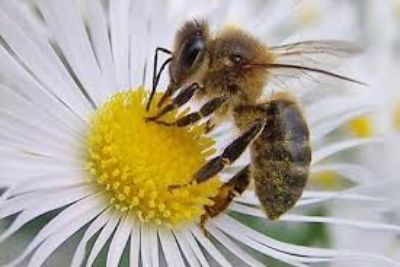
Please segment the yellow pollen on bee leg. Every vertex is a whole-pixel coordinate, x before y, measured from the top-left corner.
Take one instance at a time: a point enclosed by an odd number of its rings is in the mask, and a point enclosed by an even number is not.
[[[204,131],[201,125],[182,128],[170,127],[145,121],[145,117],[154,115],[157,111],[154,104],[149,112],[145,111],[146,93],[142,87],[137,90],[117,93],[98,109],[92,119],[87,141],[87,160],[84,167],[96,185],[104,191],[104,196],[113,207],[120,212],[128,213],[145,223],[152,223],[169,227],[176,227],[185,223],[196,221],[204,213],[203,204],[209,203],[209,199],[216,195],[221,182],[216,178],[200,184],[189,184],[192,175],[205,163],[213,148],[214,141],[204,135]],[[171,112],[162,118],[166,121],[172,121],[183,115],[176,112]],[[188,184],[187,186],[170,191],[169,186],[179,184]],[[160,100],[160,95],[156,95],[154,102]]]

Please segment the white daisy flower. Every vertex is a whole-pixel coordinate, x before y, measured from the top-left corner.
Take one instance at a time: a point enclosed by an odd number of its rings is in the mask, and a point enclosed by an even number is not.
[[[364,23],[360,30],[362,33],[367,51],[359,69],[367,81],[374,89],[373,93],[376,99],[377,107],[371,114],[365,114],[350,121],[346,128],[349,135],[365,138],[381,136],[384,141],[383,146],[371,147],[363,151],[360,157],[366,166],[373,171],[374,175],[371,180],[364,184],[362,192],[371,196],[379,197],[386,200],[385,206],[362,208],[351,207],[347,209],[339,207],[332,212],[351,218],[365,218],[365,220],[379,220],[394,224],[400,225],[400,210],[398,192],[400,181],[398,161],[400,148],[400,111],[399,107],[400,99],[399,87],[400,81],[397,74],[400,69],[398,62],[400,51],[398,47],[399,38],[398,27],[400,20],[399,11],[399,1],[389,1],[385,7],[373,2],[364,4],[364,15],[360,18]],[[399,236],[388,233],[380,234],[375,232],[363,233],[355,229],[342,230],[334,228],[334,241],[337,247],[349,249],[357,247],[359,249],[367,252],[376,251],[400,261],[400,243]],[[380,23],[384,20],[385,28],[377,28],[376,23]],[[362,238],[363,243],[357,242]]]
[[[214,141],[220,144],[229,139],[227,134],[204,135],[200,125],[189,128],[170,128],[155,124],[147,124],[143,119],[146,115],[145,104],[147,93],[145,87],[153,77],[149,70],[155,46],[170,46],[175,31],[182,22],[193,17],[205,17],[214,29],[229,21],[238,23],[261,38],[265,37],[264,14],[270,14],[272,18],[279,16],[282,10],[292,10],[293,4],[287,1],[278,8],[271,10],[269,5],[259,5],[256,11],[248,5],[234,1],[198,3],[154,1],[140,2],[125,0],[96,1],[40,0],[31,2],[2,0],[0,4],[0,120],[0,186],[3,190],[0,199],[0,218],[7,223],[0,235],[1,249],[29,223],[48,216],[42,226],[27,243],[4,255],[1,264],[8,266],[23,264],[40,267],[66,241],[76,236],[79,240],[67,266],[95,265],[100,252],[106,248],[106,266],[117,266],[127,253],[129,266],[230,266],[235,265],[264,266],[263,255],[292,266],[303,266],[334,261],[352,264],[375,263],[379,266],[394,266],[394,261],[382,256],[351,251],[309,247],[287,243],[270,237],[249,226],[234,214],[259,218],[268,224],[253,191],[248,190],[229,207],[230,211],[208,221],[205,227],[210,236],[204,235],[198,221],[222,182],[218,178],[170,191],[169,186],[183,183],[215,152]],[[362,166],[348,163],[321,163],[327,158],[345,150],[365,144],[376,143],[376,139],[350,139],[326,145],[324,137],[345,121],[371,109],[375,100],[367,94],[330,94],[330,98],[309,98],[309,91],[298,96],[305,102],[305,110],[312,134],[314,150],[312,172],[331,170],[340,173],[358,183],[364,170]],[[400,230],[398,226],[374,222],[367,222],[331,217],[301,215],[312,205],[334,199],[347,205],[352,204],[351,200],[377,202],[377,198],[340,192],[320,192],[306,191],[294,210],[279,219],[284,222],[324,223],[394,232]],[[168,115],[169,119],[178,116],[176,112]],[[166,86],[163,80],[159,88]],[[227,172],[221,177],[232,175]]]

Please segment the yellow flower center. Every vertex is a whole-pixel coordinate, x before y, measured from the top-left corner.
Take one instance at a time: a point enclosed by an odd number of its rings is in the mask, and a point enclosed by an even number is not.
[[[350,131],[354,136],[362,138],[371,137],[373,134],[373,124],[370,117],[366,115],[364,115],[350,121],[348,124],[348,127]]]
[[[332,189],[339,188],[340,186],[340,178],[335,172],[329,171],[324,171],[316,174],[312,174],[310,177],[310,181],[311,180],[313,184],[323,189]]]
[[[296,19],[298,23],[302,26],[309,27],[314,25],[318,23],[318,22],[321,18],[321,13],[318,8],[320,8],[316,2],[312,1],[309,1],[305,2],[301,5],[299,7],[296,14]]]
[[[398,0],[396,0],[394,3],[393,12],[395,16],[396,19],[399,20],[400,20],[400,1]]]
[[[140,221],[175,227],[189,221],[194,221],[204,213],[203,206],[212,204],[211,197],[215,196],[222,182],[215,178],[200,184],[187,184],[191,181],[191,177],[205,162],[207,157],[216,152],[213,147],[214,141],[204,135],[203,127],[199,125],[183,128],[169,127],[151,122],[147,122],[143,119],[154,114],[158,111],[154,106],[148,113],[144,106],[147,94],[142,87],[137,90],[118,93],[101,107],[97,111],[91,122],[91,127],[87,140],[87,168],[95,182],[104,190],[109,203],[122,212],[129,212],[136,215]],[[174,111],[161,118],[165,121],[172,121],[184,114]],[[186,185],[175,189],[170,188],[174,185]],[[155,100],[159,99],[160,95],[156,95]]]
[[[394,126],[396,130],[400,131],[400,106],[398,105],[395,106],[394,117]]]

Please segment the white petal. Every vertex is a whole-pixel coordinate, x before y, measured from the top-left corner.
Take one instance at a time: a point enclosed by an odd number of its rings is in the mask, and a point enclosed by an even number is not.
[[[152,81],[152,63],[149,59],[153,58],[155,48],[159,46],[165,47],[169,47],[171,43],[166,41],[166,37],[172,38],[174,34],[168,34],[168,32],[174,31],[175,25],[169,25],[166,12],[162,11],[166,9],[167,1],[159,0],[154,0],[152,1],[146,1],[146,5],[140,5],[138,9],[152,19],[145,24],[145,30],[148,31],[148,35],[146,39],[145,48],[144,54],[147,60],[147,71],[144,73],[146,74],[145,81]],[[159,88],[163,88],[163,78],[161,80]],[[167,79],[167,74],[162,77]],[[160,34],[161,31],[164,34]]]
[[[12,266],[19,263],[28,255],[39,245],[48,238],[58,231],[72,222],[71,218],[75,218],[83,215],[94,209],[97,210],[103,205],[100,200],[102,197],[97,194],[95,194],[77,202],[65,209],[56,216],[39,231],[39,232],[19,256],[8,265]]]
[[[121,256],[125,248],[130,235],[133,223],[130,217],[132,216],[131,214],[127,214],[121,221],[117,229],[112,238],[107,257],[107,261],[106,266],[111,267],[118,267],[119,262],[121,258]]]
[[[351,201],[358,200],[356,201],[375,202],[382,202],[386,200],[383,198],[373,197],[365,195],[350,193],[359,189],[356,187],[354,189],[336,192],[337,191],[331,192],[325,192],[305,191],[302,196],[302,197],[296,204],[296,206],[301,206],[308,205],[325,201],[330,200],[347,200]],[[235,202],[243,203],[256,206],[260,205],[258,198],[255,194],[255,192],[251,190],[246,190],[239,198],[235,199]]]
[[[130,42],[129,20],[130,0],[111,0],[109,4],[110,6],[109,10],[110,12],[110,31],[111,43],[116,74],[117,81],[117,85],[119,90],[125,90],[130,88],[129,79],[129,51],[130,47],[129,40]]]
[[[311,128],[328,121],[341,115],[347,114],[362,110],[369,109],[374,106],[374,100],[367,94],[364,95],[350,96],[349,95],[337,97],[332,97],[321,100],[316,102],[307,108],[308,120]]]
[[[27,122],[34,125],[44,131],[48,132],[48,134],[62,141],[70,143],[75,140],[79,140],[80,131],[69,128],[62,120],[56,118],[52,113],[44,112],[42,108],[34,105],[34,104],[20,94],[19,94],[13,89],[3,84],[0,84],[0,95],[1,93],[0,105],[3,109],[8,111],[18,118],[22,121]]]
[[[285,256],[290,256],[290,254],[301,256],[318,257],[330,257],[336,255],[332,250],[315,248],[311,248],[287,243],[274,239],[262,234],[247,226],[239,222],[227,215],[222,215],[220,219],[215,222],[220,228],[225,229],[223,228],[229,229],[229,232],[240,233],[245,236],[263,244],[268,247],[280,252],[289,253]]]
[[[54,192],[34,192],[14,197],[4,202],[0,209],[3,213],[1,215],[5,216],[17,213],[17,212],[22,211],[13,222],[0,236],[0,242],[4,241],[8,237],[10,236],[28,222],[41,215],[47,212],[67,205],[90,195],[89,187],[78,187],[76,188],[55,190]],[[46,201],[49,199],[53,201]]]
[[[0,207],[0,218],[4,218],[11,215],[19,212],[25,209],[35,203],[43,200],[43,192],[37,193],[39,192],[31,192],[26,194],[20,195],[6,200]],[[72,200],[75,196],[77,200],[78,199],[88,195],[88,188],[83,186],[82,187],[69,189],[59,189],[53,192],[61,194],[65,191],[68,192],[68,196],[70,196]]]
[[[157,234],[157,229],[152,225],[146,224],[141,226],[141,254],[142,264],[143,266],[147,266],[158,267],[159,265],[159,249],[158,251],[159,246]]]
[[[400,231],[400,226],[389,224],[369,222],[365,222],[354,220],[344,219],[331,217],[311,216],[307,216],[290,214],[286,214],[279,218],[282,221],[307,222],[312,223],[310,222],[317,223],[330,223],[338,225],[342,225],[356,227],[365,229],[376,230]],[[252,207],[244,206],[237,203],[233,203],[230,207],[231,210],[244,214],[262,218],[266,217],[264,213],[260,209]]]
[[[349,190],[348,190],[341,192],[321,192],[318,197],[313,198],[301,199],[296,203],[296,207],[304,206],[319,203],[330,200],[346,200],[351,201],[348,203],[354,203],[354,201],[360,201],[374,203],[378,203],[383,204],[381,203],[385,200],[382,198],[372,197],[364,195],[352,194],[350,193],[353,191],[357,191],[357,186],[356,188]]]
[[[3,146],[12,147],[18,149],[29,151],[32,153],[43,154],[60,158],[77,158],[80,152],[81,144],[75,141],[69,142],[63,142],[58,140],[51,134],[47,134],[41,130],[41,128],[24,121],[25,118],[21,119],[16,117],[9,112],[5,111],[0,108],[0,121],[2,125],[0,132],[0,136],[2,137],[1,144]]]
[[[287,1],[281,1],[277,2],[271,2],[265,6],[264,12],[259,15],[260,17],[258,25],[257,23],[258,29],[254,29],[259,33],[261,37],[268,36],[268,40],[277,42],[277,41],[281,42],[283,37],[282,31],[280,29],[287,27],[293,23],[293,17],[298,13],[294,12],[296,8],[301,2],[295,1],[291,2]],[[262,18],[268,17],[268,20],[262,19]]]
[[[86,265],[88,267],[92,266],[97,256],[108,240],[114,231],[121,218],[119,214],[113,214],[113,215],[109,221],[103,229],[102,229],[93,246],[91,249]]]
[[[116,83],[115,70],[111,51],[111,47],[108,34],[108,27],[104,11],[102,6],[100,2],[96,0],[89,0],[82,3],[86,6],[85,10],[87,14],[87,20],[94,51],[98,60],[99,66],[103,76],[106,83],[105,89],[108,90],[102,94],[102,98],[105,99],[113,93],[117,87]]]
[[[49,35],[46,28],[44,21],[32,11],[32,4],[24,1],[14,1],[11,3],[3,3],[8,5],[6,10],[10,16],[15,17],[17,21],[23,21],[23,25],[27,24],[31,26],[33,30],[38,36],[40,40],[47,39]]]
[[[209,239],[204,236],[204,235],[197,226],[193,226],[190,230],[193,235],[196,239],[209,254],[222,266],[232,266],[228,261],[220,252]]]
[[[347,199],[352,200],[352,199],[357,200],[376,201],[383,201],[386,199],[379,197],[370,196],[359,194],[344,194],[341,196],[343,199]],[[316,191],[305,191],[302,197],[310,199],[315,198],[321,198],[330,196],[334,195],[338,193],[337,191],[322,191],[324,192]]]
[[[32,154],[28,151],[17,151],[10,149],[5,149],[0,146],[0,176],[4,179],[15,179],[15,184],[25,180],[37,177],[49,176],[53,174],[59,174],[64,172],[67,174],[73,172],[82,172],[82,164],[77,157],[77,159],[57,159],[49,158],[43,155],[38,155]]]
[[[23,16],[17,6],[12,2],[2,1],[4,10],[12,14],[11,16],[0,10],[0,18],[2,22],[0,28],[0,32],[3,38],[35,76],[50,90],[77,112],[83,114],[87,114],[90,109],[89,104],[81,93],[78,88],[61,63],[45,38],[39,35],[36,29],[32,25],[25,21]]]
[[[199,245],[194,237],[191,232],[185,229],[185,230],[181,232],[182,234],[182,238],[186,240],[190,246],[190,247],[196,256],[196,257],[200,263],[200,266],[204,266],[208,267],[209,265],[209,264],[202,251]]]
[[[339,225],[350,226],[368,230],[378,230],[391,231],[400,232],[400,226],[389,224],[382,223],[366,222],[356,220],[346,219],[331,217],[309,216],[297,215],[292,214],[288,214],[281,217],[281,220],[286,221],[302,222],[317,223],[325,223]]]
[[[27,179],[20,183],[16,185],[12,191],[12,195],[17,195],[25,193],[32,191],[39,191],[57,188],[63,188],[83,186],[92,182],[82,179],[86,176],[81,172],[75,171],[73,172],[62,172],[54,174],[55,173],[50,173],[46,176],[40,176],[32,177],[31,179]]]
[[[0,218],[4,218],[19,212],[21,211],[27,206],[34,200],[33,195],[37,200],[38,196],[39,195],[32,193],[30,194],[26,194],[22,196],[16,197],[9,200],[3,202],[0,207]]]
[[[335,154],[344,150],[352,148],[369,144],[375,144],[380,143],[383,141],[381,139],[377,138],[365,138],[363,139],[351,139],[336,143],[324,146],[318,150],[316,150],[313,154],[312,163],[314,164],[327,158]]]
[[[166,261],[168,266],[180,266],[184,267],[185,265],[176,240],[174,238],[170,229],[160,229],[159,231],[159,235],[160,241],[164,254]]]
[[[198,260],[197,259],[196,255],[191,248],[191,247],[188,241],[187,241],[182,233],[182,231],[174,231],[175,237],[189,265],[190,266],[200,267],[200,264]]]
[[[358,109],[342,114],[336,116],[336,117],[329,119],[314,126],[310,126],[311,132],[311,140],[314,141],[320,139],[344,123],[349,121],[362,115],[371,112],[372,108],[372,107],[368,108]]]
[[[85,256],[85,252],[87,243],[108,221],[112,218],[112,212],[110,208],[109,208],[98,216],[93,222],[91,222],[85,233],[79,243],[74,254],[71,262],[71,266],[74,267],[79,267],[81,266]]]
[[[100,98],[100,92],[104,92],[103,86],[104,86],[100,71],[90,43],[81,17],[78,15],[79,13],[73,1],[67,1],[63,0],[55,2],[53,1],[43,0],[38,2],[38,6],[48,25],[51,32],[69,64],[86,91],[93,101],[98,105]]]
[[[13,89],[22,96],[29,99],[29,101],[39,109],[53,116],[67,125],[72,129],[79,131],[84,123],[84,121],[82,117],[68,108],[56,95],[49,93],[47,89],[42,86],[18,63],[9,54],[1,45],[0,47],[0,66],[0,77],[2,82]]]
[[[97,203],[97,206],[91,207],[86,212],[75,217],[71,217],[69,223],[64,226],[61,230],[54,234],[44,241],[34,253],[29,263],[28,267],[40,267],[51,254],[64,242],[81,228],[88,223],[97,216],[105,209],[104,205]]]
[[[376,267],[376,266],[383,267],[397,267],[398,265],[396,261],[386,257],[378,255],[362,253],[354,254],[352,255],[345,255],[335,258],[329,258],[317,260],[313,262],[324,263],[330,263],[334,266],[358,266],[369,267],[367,266]]]
[[[141,251],[140,240],[141,239],[140,235],[141,229],[140,231],[141,226],[140,222],[138,220],[134,220],[131,231],[130,248],[130,253],[129,258],[130,256],[129,265],[131,267],[139,267],[139,259]]]
[[[242,231],[243,232],[239,232],[234,228],[230,228],[226,222],[225,222],[221,216],[218,220],[214,221],[215,224],[218,225],[219,229],[223,231],[228,235],[237,241],[263,254],[267,255],[280,261],[285,262],[289,264],[294,266],[305,267],[305,265],[301,264],[299,257],[284,253],[273,249],[268,246],[265,246],[259,243],[252,240],[246,236],[246,232]]]
[[[233,256],[234,255],[250,266],[264,266],[263,264],[255,259],[233,242],[222,232],[216,227],[212,224],[207,224],[207,231],[227,249],[232,252]]]
[[[355,164],[345,163],[334,163],[322,165],[312,166],[311,171],[314,174],[327,171],[332,171],[343,177],[347,178],[353,182],[362,184],[365,183],[370,182],[375,178],[373,174],[367,169],[364,166]]]
[[[131,1],[130,5],[129,24],[131,34],[129,42],[130,44],[130,52],[129,50],[130,60],[129,64],[130,68],[130,84],[133,88],[139,85],[143,85],[144,81],[144,75],[146,64],[147,59],[152,59],[145,56],[148,50],[149,38],[149,32],[147,26],[147,22],[141,18],[142,16],[147,14],[148,6],[150,1],[143,2]],[[147,67],[147,71],[152,71],[151,64]]]
[[[322,262],[354,259],[360,262],[364,261],[369,262],[374,261],[382,263],[393,263],[393,261],[385,257],[377,255],[348,251],[341,251],[328,249],[314,248],[296,245],[283,242],[271,238],[265,235],[261,234],[250,228],[240,223],[227,215],[223,215],[214,222],[220,227],[221,230],[225,231],[233,237],[236,236],[237,240],[245,245],[254,244],[252,240],[245,241],[247,236],[266,246],[266,247],[261,247],[257,250],[263,251],[267,247],[275,250],[274,254],[278,253],[276,259],[286,261],[287,258],[296,261],[291,263],[292,264],[300,266],[305,266],[299,263],[302,262]],[[281,254],[283,252],[288,254]]]
[[[217,5],[205,15],[207,20],[213,28],[215,30],[219,29],[223,25],[225,17],[227,16],[229,10],[232,3],[231,1],[218,1]]]

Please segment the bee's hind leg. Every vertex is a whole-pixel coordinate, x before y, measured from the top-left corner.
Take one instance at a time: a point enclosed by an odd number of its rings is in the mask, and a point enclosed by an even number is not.
[[[210,199],[212,199],[214,203],[212,205],[208,205],[204,206],[205,213],[201,216],[200,221],[200,226],[206,236],[208,236],[208,233],[205,227],[207,220],[211,218],[215,217],[224,211],[229,205],[232,201],[234,197],[240,196],[248,187],[250,183],[251,177],[250,168],[248,164],[246,167],[241,170],[235,175],[221,186],[216,196]]]

